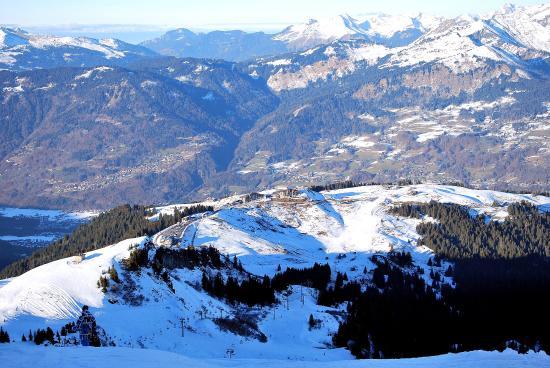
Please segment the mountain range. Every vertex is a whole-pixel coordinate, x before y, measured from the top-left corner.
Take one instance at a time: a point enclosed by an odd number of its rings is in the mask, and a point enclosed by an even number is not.
[[[487,16],[462,16],[450,19],[425,16],[348,15],[291,26],[276,35],[236,32],[195,33],[180,29],[138,46],[112,40],[31,35],[19,29],[1,29],[0,71],[2,140],[0,171],[0,203],[15,206],[66,208],[106,208],[118,203],[160,203],[225,195],[280,185],[309,185],[349,178],[359,181],[429,180],[517,190],[548,190],[550,164],[548,154],[550,15],[549,5],[523,7],[507,6]]]
[[[136,46],[117,40],[31,34],[19,28],[0,27],[0,252],[0,359],[2,366],[108,365],[140,367],[173,366],[360,367],[434,366],[535,367],[549,365],[550,341],[550,243],[550,4],[521,7],[508,5],[488,15],[447,18],[424,15],[348,14],[291,25],[278,33],[231,31],[195,32],[182,28]]]
[[[413,41],[438,24],[442,18],[420,15],[412,17],[408,16],[394,16],[383,14],[368,14],[355,17],[346,15],[310,20],[306,23],[293,25],[276,34],[267,34],[262,32],[250,33],[239,31],[216,31],[205,33],[195,33],[190,30],[183,28],[168,32],[161,37],[144,42],[140,44],[161,54],[179,57],[189,57],[220,58],[235,61],[242,61],[265,56],[303,50],[319,45],[341,40],[359,39],[392,47],[403,46]]]
[[[87,67],[107,64],[123,65],[136,60],[157,55],[156,53],[144,47],[127,43],[116,39],[103,39],[99,40],[86,37],[60,37],[31,34],[19,28],[12,28],[0,27],[0,69],[17,70],[25,70],[61,67]]]

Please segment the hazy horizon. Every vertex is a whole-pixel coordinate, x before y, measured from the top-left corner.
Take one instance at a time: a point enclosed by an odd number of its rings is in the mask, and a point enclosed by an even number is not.
[[[122,0],[112,4],[104,0],[96,1],[92,4],[76,4],[66,0],[52,0],[46,4],[38,0],[23,0],[5,7],[0,15],[0,24],[13,27],[20,27],[31,32],[64,36],[86,36],[96,38],[117,38],[127,42],[136,43],[159,36],[169,30],[179,28],[187,28],[195,32],[207,32],[215,30],[240,30],[251,32],[277,33],[292,24],[305,22],[309,19],[346,14],[354,15],[374,13],[397,14],[414,14],[423,13],[431,15],[451,17],[463,14],[476,14],[481,15],[496,10],[511,1],[503,0],[491,0],[483,2],[468,0],[457,3],[443,3],[433,0],[425,0],[412,2],[397,0],[384,3],[377,1],[344,0],[337,2],[307,0],[296,3],[289,0],[281,0],[277,2],[278,6],[265,9],[266,2],[243,0],[237,0],[230,3],[217,0],[207,0],[200,3],[184,1],[160,0],[155,2]],[[546,3],[539,1],[524,0],[512,3],[518,6],[534,5]],[[124,11],[132,8],[132,12]]]

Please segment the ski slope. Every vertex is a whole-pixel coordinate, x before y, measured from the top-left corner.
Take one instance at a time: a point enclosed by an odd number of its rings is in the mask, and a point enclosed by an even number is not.
[[[532,353],[520,355],[513,351],[508,350],[501,353],[477,351],[457,354],[449,354],[438,356],[412,359],[360,360],[309,363],[280,360],[204,359],[199,360],[168,352],[155,350],[120,348],[63,348],[55,349],[19,344],[0,344],[0,355],[3,359],[3,368],[15,368],[31,366],[36,368],[62,366],[89,368],[94,368],[102,366],[115,366],[121,368],[189,367],[204,368],[238,367],[293,368],[360,368],[426,368],[430,367],[465,368],[475,367],[494,368],[519,368],[542,367],[550,365],[550,357],[542,353]]]
[[[337,362],[354,359],[346,349],[331,349],[331,334],[337,330],[344,306],[332,308],[317,305],[315,291],[294,285],[289,296],[277,295],[281,303],[268,307],[250,308],[230,305],[207,294],[200,288],[202,270],[176,269],[169,272],[174,291],[148,268],[136,273],[126,272],[121,264],[133,247],[141,246],[148,240],[143,237],[127,240],[86,254],[84,259],[67,258],[44,265],[15,278],[0,281],[0,324],[16,339],[32,330],[49,326],[56,330],[77,317],[83,304],[88,304],[98,323],[118,347],[155,349],[180,354],[192,359],[224,359],[227,349],[235,350],[235,358],[298,361]],[[418,235],[415,229],[420,220],[399,218],[387,212],[390,207],[399,203],[436,201],[470,206],[472,214],[483,214],[497,222],[506,216],[506,206],[512,202],[527,201],[546,211],[550,209],[550,197],[514,194],[441,185],[384,186],[376,185],[321,192],[302,190],[290,198],[278,198],[275,190],[263,192],[256,200],[246,201],[243,195],[202,203],[214,206],[214,211],[185,219],[173,248],[211,246],[232,257],[237,255],[246,270],[257,275],[274,275],[278,268],[311,266],[316,262],[330,264],[334,276],[337,271],[346,272],[349,278],[368,283],[374,266],[369,258],[374,254],[385,254],[391,249],[408,251],[412,254],[415,265],[426,269],[426,282],[429,275],[428,261],[433,254],[430,249],[417,245]],[[266,335],[266,343],[251,336],[242,336],[219,328],[215,321],[219,317],[234,318],[239,316],[257,324],[257,332]],[[98,278],[107,272],[109,267],[115,267],[123,283],[105,294],[97,287]],[[190,203],[156,208],[157,213],[173,213],[174,208],[188,207]],[[308,318],[310,314],[322,321],[319,328],[309,329]],[[125,349],[114,349],[111,354],[127,354]],[[490,363],[493,358],[507,355],[487,355]],[[443,263],[438,271],[442,274],[447,265]],[[153,236],[156,243],[162,236]],[[445,282],[452,283],[452,279],[444,278]]]

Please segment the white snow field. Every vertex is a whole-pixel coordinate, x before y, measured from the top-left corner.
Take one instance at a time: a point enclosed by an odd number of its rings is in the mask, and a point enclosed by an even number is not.
[[[348,350],[331,348],[331,333],[336,331],[343,307],[331,308],[317,305],[314,290],[294,286],[288,298],[278,295],[282,302],[272,307],[246,308],[227,304],[206,294],[200,287],[202,270],[177,269],[169,272],[174,292],[147,267],[138,273],[125,271],[120,262],[129,255],[131,248],[146,243],[146,237],[127,240],[86,254],[84,260],[69,258],[43,265],[15,278],[0,281],[0,325],[17,341],[31,329],[50,327],[56,330],[76,319],[83,304],[87,304],[117,349],[39,348],[29,343],[0,346],[0,356],[3,363],[14,355],[32,361],[34,366],[53,366],[53,361],[69,365],[82,355],[82,360],[74,366],[92,366],[102,359],[127,361],[132,367],[161,366],[158,362],[184,363],[188,366],[307,366],[305,362],[326,362],[319,367],[394,367],[397,363],[390,361],[355,362]],[[400,202],[425,202],[433,200],[470,206],[472,214],[482,214],[497,222],[507,216],[506,207],[510,202],[527,201],[546,211],[550,209],[550,197],[514,194],[441,185],[385,186],[377,185],[322,192],[300,190],[293,198],[277,198],[277,191],[265,191],[249,202],[243,195],[202,203],[215,207],[213,212],[194,216],[152,237],[156,247],[167,246],[161,240],[165,234],[176,233],[176,240],[170,247],[213,246],[231,257],[237,255],[246,270],[257,275],[273,275],[279,266],[304,267],[319,263],[329,263],[333,271],[346,272],[349,278],[369,282],[374,266],[369,259],[374,254],[383,254],[392,249],[410,251],[416,265],[428,269],[427,263],[432,254],[431,250],[417,245],[418,235],[414,229],[420,220],[399,218],[388,213],[388,208]],[[453,367],[520,367],[543,366],[549,359],[539,354],[521,355],[506,353],[469,353],[407,361],[407,367],[440,366]],[[267,342],[221,330],[214,321],[214,317],[234,318],[237,314],[257,323],[258,330],[266,336]],[[111,266],[115,267],[127,290],[110,290],[104,294],[97,286],[98,279]],[[182,208],[190,203],[156,208],[157,213],[171,213],[175,207]],[[319,328],[308,329],[309,314],[322,321]],[[234,350],[234,360],[226,359],[228,349]],[[154,349],[150,350],[128,350],[120,347]]]
[[[98,213],[94,211],[71,212],[67,213],[59,210],[48,210],[40,209],[20,208],[4,207],[0,207],[0,216],[9,218],[14,217],[27,217],[31,218],[36,217],[46,217],[51,220],[73,220],[88,219],[98,215]]]
[[[501,353],[479,351],[411,359],[357,360],[326,362],[309,362],[284,360],[238,359],[195,359],[169,352],[149,349],[111,348],[85,348],[71,347],[59,348],[28,346],[18,343],[16,344],[0,344],[0,355],[4,368],[32,367],[36,368],[65,367],[77,367],[88,368],[104,367],[131,368],[185,367],[196,368],[248,367],[281,368],[426,368],[438,367],[453,368],[518,368],[545,367],[550,365],[550,357],[542,353],[532,353],[520,355],[513,351],[508,350]]]

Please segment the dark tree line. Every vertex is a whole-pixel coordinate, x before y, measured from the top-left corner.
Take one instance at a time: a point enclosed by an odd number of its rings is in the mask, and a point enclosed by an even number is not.
[[[441,275],[435,269],[430,270],[431,286],[425,284],[418,271],[414,274],[408,274],[388,263],[378,263],[373,275],[373,286],[356,296],[348,306],[348,316],[334,337],[335,345],[348,347],[357,357],[393,357],[416,356],[477,349],[500,350],[510,347],[522,352],[532,349],[550,352],[550,260],[547,255],[549,236],[548,214],[539,212],[534,206],[525,203],[510,205],[508,218],[498,223],[471,215],[467,208],[449,204],[430,203],[414,205],[403,205],[393,210],[396,214],[418,218],[427,215],[437,219],[438,223],[424,223],[417,226],[423,242],[436,252],[436,258],[428,266],[440,266],[440,259],[445,258],[455,263],[444,272],[446,276],[453,276],[456,288],[441,283]],[[433,291],[441,293],[441,298],[436,298]]]
[[[427,215],[437,219],[440,223],[422,223],[417,226],[418,233],[422,235],[421,244],[427,246],[436,252],[439,256],[454,260],[473,257],[490,258],[513,258],[529,256],[550,256],[550,213],[541,213],[536,206],[526,203],[516,203],[508,206],[509,217],[504,221],[491,221],[487,223],[484,216],[472,216],[468,208],[453,204],[444,204],[433,202],[425,204],[404,204],[393,209],[393,213],[407,217],[414,217],[418,218]]]
[[[320,288],[318,296],[318,304],[330,306],[339,304],[346,301],[355,300],[361,292],[361,285],[357,282],[348,280],[347,274],[338,272],[337,273],[334,286]]]
[[[36,345],[40,345],[47,341],[51,344],[53,344],[60,339],[56,340],[55,337],[56,337],[53,331],[50,327],[45,328],[47,329],[38,329],[32,334],[32,338],[31,340],[32,342],[33,340]]]
[[[174,208],[174,212],[172,216],[167,218],[167,215],[161,215],[160,218],[161,222],[163,217],[169,221],[170,225],[164,227],[172,226],[171,225],[179,222],[183,219],[187,217],[196,214],[212,211],[215,209],[211,206],[207,206],[198,204],[197,205],[193,205],[182,209]]]
[[[354,183],[354,182],[350,180],[322,185],[314,185],[309,187],[310,190],[317,192],[325,191],[330,190],[344,189],[361,186],[366,185],[365,183]]]
[[[267,305],[275,302],[275,297],[274,290],[271,285],[270,279],[267,275],[260,279],[254,277],[250,277],[240,282],[236,279],[229,276],[225,282],[219,272],[212,279],[205,273],[203,273],[201,283],[203,289],[207,292],[218,298],[223,298],[232,303],[243,303],[249,306],[260,305]]]
[[[69,322],[61,328],[61,333],[60,331],[61,336],[66,336],[70,333],[72,333],[76,330],[76,326],[74,322]]]
[[[38,328],[35,332],[29,331],[28,336],[22,335],[21,342],[33,342],[37,345],[41,345],[47,342],[53,344],[60,343],[62,339],[62,336],[66,336],[70,333],[75,333],[75,322],[70,322],[61,328],[61,332],[58,331],[54,333],[54,331],[49,327],[42,329]],[[94,334],[91,340],[91,346],[99,347],[101,345],[98,335]]]
[[[8,332],[3,330],[2,326],[1,328],[0,326],[0,343],[8,343],[10,342],[10,338]]]
[[[259,305],[268,305],[276,302],[275,293],[285,290],[291,285],[301,285],[320,289],[324,289],[330,280],[331,275],[331,271],[328,264],[322,265],[315,263],[312,267],[300,269],[288,268],[284,271],[276,273],[272,278],[266,275],[261,278],[251,276],[239,283],[237,279],[230,276],[225,282],[220,273],[211,278],[203,272],[201,283],[204,290],[216,297],[225,299],[232,303],[238,302],[246,304],[250,306]]]
[[[320,265],[322,264],[315,263],[312,267],[300,269],[289,267],[283,272],[279,272],[274,275],[271,283],[276,291],[280,291],[285,289],[290,285],[301,285],[311,287],[318,289],[324,289],[331,280],[331,270],[328,264]]]
[[[147,243],[144,248],[137,248],[132,250],[127,258],[122,261],[122,263],[126,270],[131,271],[137,271],[141,269],[141,267],[146,267],[148,264],[148,250],[151,245]]]
[[[160,215],[158,221],[151,221],[146,218],[148,212],[146,206],[137,206],[123,205],[101,214],[88,223],[79,226],[72,234],[68,235],[46,247],[33,252],[30,256],[10,264],[0,272],[0,278],[5,278],[17,276],[31,269],[56,260],[94,250],[129,238],[133,238],[145,235],[151,235],[176,223],[186,216],[212,210],[212,207],[200,205],[188,207],[180,211],[175,209],[173,215]]]
[[[363,292],[355,286],[353,294],[346,296],[349,300],[346,319],[340,326],[332,341],[336,346],[349,348],[352,353],[359,358],[398,358],[437,354],[452,351],[451,340],[446,331],[456,324],[457,314],[442,301],[438,300],[434,292],[418,274],[403,272],[401,268],[393,266],[386,262],[379,262],[374,271],[382,276],[373,287],[369,287]]]
[[[215,269],[219,269],[230,262],[214,247],[202,247],[196,248],[190,245],[189,247],[180,249],[174,249],[162,247],[157,249],[153,258],[152,263],[153,270],[157,273],[164,268],[168,269],[183,268],[193,269],[197,267],[210,267]],[[242,271],[242,265],[235,257],[231,265],[235,268]]]

